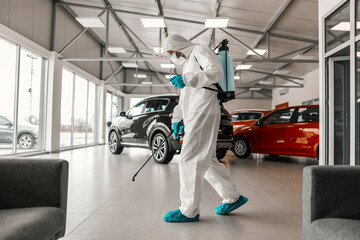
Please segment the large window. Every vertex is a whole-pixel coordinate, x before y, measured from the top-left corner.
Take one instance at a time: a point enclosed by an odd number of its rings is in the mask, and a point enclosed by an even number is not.
[[[106,122],[108,123],[108,127],[115,119],[123,110],[122,103],[123,105],[123,98],[113,94],[107,92],[106,97]]]
[[[96,136],[96,96],[97,86],[93,83],[73,73],[63,69],[62,91],[61,122],[60,147],[65,147],[88,144],[96,142],[95,140]]]
[[[45,64],[46,60],[42,56],[38,55],[31,51],[0,38],[0,72],[1,74],[0,103],[0,154],[10,154],[36,150],[44,150],[43,137],[44,125],[42,107],[43,87]]]

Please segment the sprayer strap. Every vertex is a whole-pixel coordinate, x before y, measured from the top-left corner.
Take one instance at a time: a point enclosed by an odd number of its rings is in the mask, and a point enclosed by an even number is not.
[[[223,92],[223,90],[219,84],[217,82],[216,84],[212,84],[218,89],[215,89],[207,87],[202,87],[205,89],[217,92]],[[196,61],[199,65],[201,70],[203,70],[202,66],[201,66],[196,57],[195,55],[194,57]]]

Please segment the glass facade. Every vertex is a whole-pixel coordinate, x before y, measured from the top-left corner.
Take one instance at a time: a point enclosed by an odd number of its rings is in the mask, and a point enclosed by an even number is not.
[[[96,133],[96,97],[97,85],[77,75],[77,74],[64,69],[63,72],[62,86],[61,115],[61,122],[60,145],[62,147],[67,147],[95,143]]]
[[[20,46],[0,38],[0,71],[2,75],[1,80],[2,82],[0,90],[0,101],[4,104],[0,104],[0,155],[20,153],[37,150],[44,150],[44,146],[43,142],[44,122],[42,108],[42,100],[44,96],[43,90],[45,66],[46,59],[39,55]]]
[[[350,39],[350,1],[348,1],[344,4],[325,19],[325,47],[327,52],[344,43]]]

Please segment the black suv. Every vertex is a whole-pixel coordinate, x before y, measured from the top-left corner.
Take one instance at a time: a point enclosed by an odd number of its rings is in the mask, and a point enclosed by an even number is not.
[[[153,152],[159,148],[161,144],[170,133],[172,128],[171,120],[174,107],[178,104],[179,99],[179,95],[162,95],[149,97],[143,100],[126,112],[121,112],[119,116],[110,126],[108,137],[108,141],[110,152],[114,154],[120,154],[124,147],[138,147],[151,149]],[[217,143],[217,157],[219,160],[225,157],[227,150],[232,147],[233,141],[233,128],[231,120],[231,116],[225,108],[221,106],[221,120]],[[159,163],[165,164],[171,161],[174,155],[180,153],[181,147],[181,141],[176,141],[172,133],[168,140],[154,156],[154,160]],[[185,135],[186,133],[186,125],[185,127]]]

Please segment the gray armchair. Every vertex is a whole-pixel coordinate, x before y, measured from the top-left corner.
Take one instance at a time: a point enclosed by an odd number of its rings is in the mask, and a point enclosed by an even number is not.
[[[342,166],[313,166],[304,168],[303,177],[303,239],[306,240],[359,240],[360,238],[360,167]]]
[[[68,180],[68,162],[63,160],[49,159],[35,159],[27,158],[17,159],[0,159],[0,240],[49,240],[61,238],[65,234]]]

